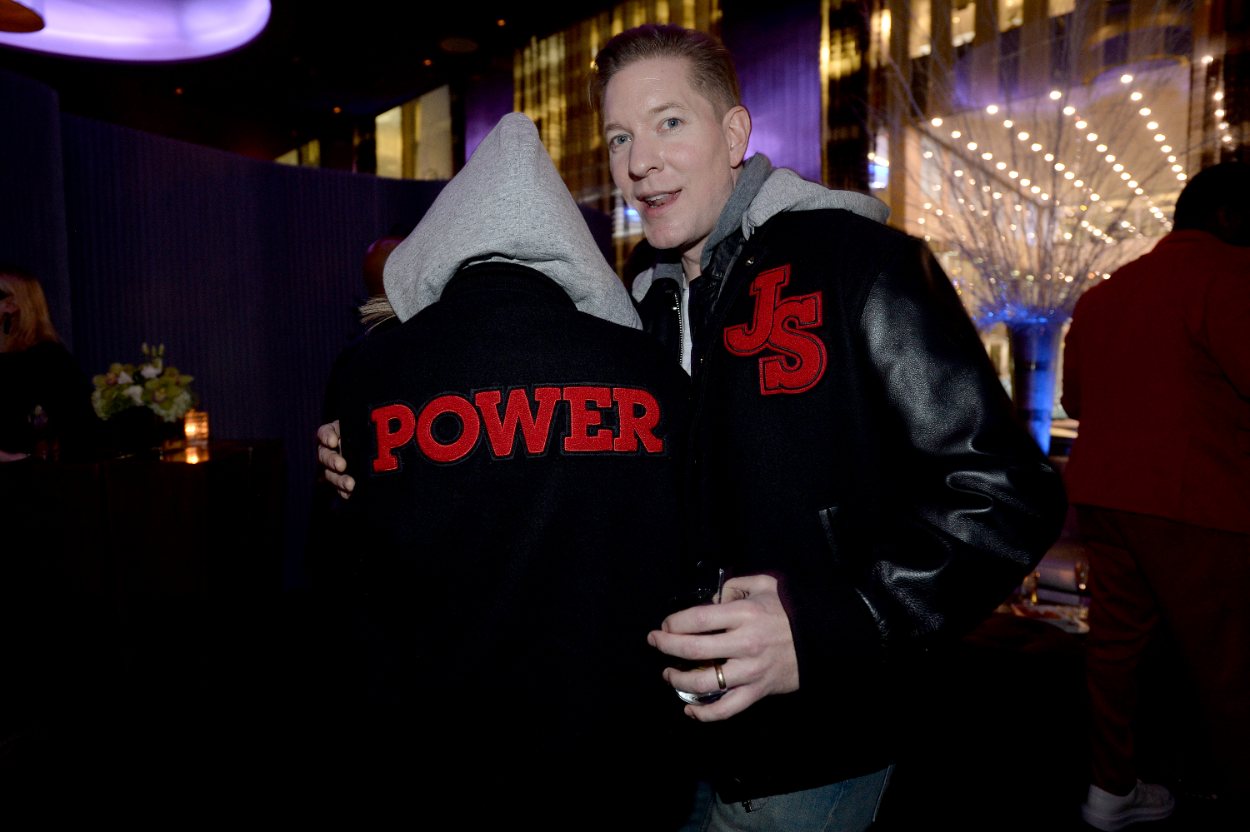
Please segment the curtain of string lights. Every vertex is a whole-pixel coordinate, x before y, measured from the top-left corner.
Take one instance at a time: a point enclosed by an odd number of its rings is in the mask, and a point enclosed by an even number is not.
[[[1067,320],[1082,290],[1140,254],[1171,228],[1170,209],[1187,177],[1188,72],[1175,60],[1157,59],[1105,69],[1089,80],[1079,77],[1084,63],[1076,53],[1086,40],[1080,14],[1072,14],[1061,42],[1052,41],[1047,52],[1065,58],[1052,66],[1047,90],[1033,91],[1001,83],[989,94],[961,81],[974,61],[975,47],[947,67],[929,66],[929,77],[944,74],[952,79],[949,110],[940,114],[915,97],[912,84],[904,84],[893,62],[883,61],[887,83],[893,83],[903,106],[877,113],[880,129],[906,134],[905,149],[920,159],[893,160],[876,151],[869,160],[884,167],[903,161],[907,183],[906,211],[915,228],[951,266],[952,278],[980,326],[1017,320]],[[1184,22],[1186,13],[1170,3],[1159,3],[1158,18]]]
[[[1107,46],[1105,3],[1080,0],[1056,16],[1054,0],[1033,32],[1022,26],[1022,0],[999,0],[992,10],[948,6],[953,21],[943,32],[928,0],[891,0],[870,14],[870,59],[878,68],[872,115],[877,137],[870,159],[895,214],[904,213],[906,229],[930,242],[980,328],[1006,324],[1016,359],[1016,403],[1044,447],[1048,437],[1058,335],[1083,291],[1144,252],[1171,229],[1170,210],[1190,173],[1188,140],[1189,84],[1187,45],[1188,7],[1161,1],[1117,64],[1107,60],[1120,54]],[[927,36],[932,31],[953,39],[952,48],[941,48]],[[1019,373],[1022,363],[1037,372],[1030,378]],[[978,15],[993,11],[988,25]]]

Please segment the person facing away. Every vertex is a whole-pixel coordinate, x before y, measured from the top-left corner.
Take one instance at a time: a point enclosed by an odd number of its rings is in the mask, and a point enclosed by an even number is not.
[[[708,764],[717,790],[708,821],[713,829],[865,829],[873,820],[919,680],[912,658],[966,631],[991,612],[1056,540],[1067,508],[1060,478],[1017,422],[961,301],[924,243],[884,226],[886,206],[866,195],[828,190],[746,153],[751,127],[727,50],[711,36],[671,26],[643,26],[615,36],[597,55],[591,92],[600,113],[614,183],[638,214],[659,261],[632,284],[650,331],[680,333],[672,352],[693,374],[689,504],[698,560],[733,572],[724,604],[674,613],[649,638],[667,656],[715,667],[664,670],[674,688],[697,693],[728,690],[717,702],[685,707],[702,725],[696,747],[714,749]]]
[[[1176,204],[1173,229],[1154,249],[1086,292],[1078,303],[1065,344],[1063,406],[1081,424],[1065,476],[1091,558],[1091,630],[1086,643],[1087,684],[1091,700],[1093,781],[1083,811],[1086,821],[1103,830],[1168,816],[1175,802],[1165,786],[1140,783],[1134,770],[1132,717],[1138,690],[1135,671],[1146,644],[1161,624],[1171,630],[1200,699],[1206,729],[1224,781],[1217,788],[1222,799],[1244,804],[1250,781],[1250,585],[1250,165],[1229,162],[1206,169],[1189,181]]]
[[[701,670],[664,669],[667,682],[688,693],[726,692],[716,703],[686,705],[685,714],[704,724],[688,756],[704,751],[716,793],[700,822],[710,829],[862,830],[871,825],[914,704],[905,703],[922,681],[913,658],[963,633],[992,611],[1056,540],[1067,510],[1061,480],[1017,422],[979,340],[948,280],[923,243],[883,226],[888,209],[866,195],[828,190],[745,154],[751,128],[731,59],[714,37],[672,26],[642,26],[614,37],[597,56],[590,94],[601,116],[613,181],[640,216],[647,239],[661,257],[632,284],[649,332],[674,334],[670,355],[693,375],[692,423],[688,431],[687,519],[696,529],[692,550],[702,570],[731,570],[724,604],[676,612],[648,637],[669,663],[690,662]],[[319,458],[341,494],[351,490],[332,425],[320,430]]]
[[[526,115],[503,117],[385,266],[385,294],[402,324],[363,340],[343,376],[339,396],[343,447],[356,487],[342,509],[345,551],[354,551],[366,682],[361,709],[367,779],[379,779],[420,817],[475,816],[494,826],[505,812],[539,828],[676,829],[687,815],[693,784],[674,757],[685,721],[645,635],[663,620],[674,596],[691,582],[677,490],[689,380],[645,332],[620,281],[607,265]],[[614,795],[621,804],[605,813],[604,801]]]

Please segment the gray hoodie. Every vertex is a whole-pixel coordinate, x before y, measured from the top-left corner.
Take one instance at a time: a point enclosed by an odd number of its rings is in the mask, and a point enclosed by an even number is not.
[[[445,187],[413,232],[389,257],[383,273],[387,299],[402,322],[438,300],[447,283],[466,263],[483,261],[510,261],[536,269],[560,285],[581,311],[612,322],[638,329],[642,326],[623,285],[597,247],[573,199],[542,144],[534,123],[522,113],[505,115],[481,143],[463,169]]]
[[[701,259],[702,267],[707,268],[716,247],[740,227],[744,239],[749,239],[756,230],[774,216],[784,212],[829,209],[844,209],[877,222],[885,222],[889,215],[889,208],[878,199],[858,192],[834,190],[803,179],[793,170],[773,168],[767,158],[761,154],[756,154],[746,161],[733,192],[704,248]],[[660,263],[637,276],[632,287],[633,297],[641,303],[655,278],[673,278],[682,288],[682,318],[686,320],[689,286],[679,261]],[[691,347],[690,327],[684,326],[683,365],[689,372]]]

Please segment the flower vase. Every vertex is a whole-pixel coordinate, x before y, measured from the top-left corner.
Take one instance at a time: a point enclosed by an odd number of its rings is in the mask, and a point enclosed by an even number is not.
[[[1050,433],[1058,368],[1058,351],[1063,322],[1045,320],[1041,321],[1010,323],[1008,331],[1012,363],[1012,393],[1017,414],[1044,454],[1048,454],[1050,447]]]
[[[183,435],[182,420],[168,423],[158,418],[152,410],[146,407],[132,407],[118,413],[106,422],[113,448],[120,454],[133,454],[145,451],[161,449],[167,440],[176,440]]]

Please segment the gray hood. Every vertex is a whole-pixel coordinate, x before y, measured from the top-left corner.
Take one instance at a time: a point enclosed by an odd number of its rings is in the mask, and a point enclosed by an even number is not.
[[[888,218],[890,210],[882,201],[874,197],[853,191],[833,190],[806,180],[790,169],[773,169],[742,216],[741,227],[745,239],[749,239],[754,231],[774,216],[782,212],[830,209],[843,209],[883,224]]]
[[[581,312],[640,330],[641,323],[618,276],[605,261],[575,203],[542,144],[534,123],[521,112],[505,115],[481,143],[463,169],[445,187],[413,232],[388,258],[383,275],[387,299],[402,322],[438,300],[446,284],[470,261],[507,261],[537,269],[561,286]]]
[[[716,228],[705,246],[702,256],[702,268],[707,268],[716,246],[740,228],[745,239],[749,239],[754,231],[776,215],[784,212],[829,209],[843,209],[883,224],[889,216],[890,208],[877,198],[857,192],[830,189],[802,178],[794,170],[773,168],[767,158],[761,154],[755,154],[746,161],[734,190],[720,217]],[[662,262],[638,275],[633,284],[633,297],[641,302],[654,280],[663,277],[673,278],[683,287],[686,283],[680,262]]]

